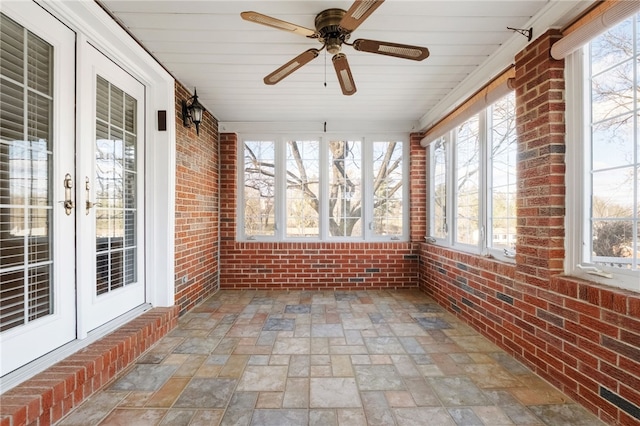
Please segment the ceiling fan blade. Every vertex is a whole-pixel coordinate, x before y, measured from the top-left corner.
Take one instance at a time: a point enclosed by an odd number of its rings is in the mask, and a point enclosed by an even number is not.
[[[343,94],[348,96],[353,95],[356,91],[356,87],[353,78],[346,56],[346,55],[339,53],[333,56],[332,60]]]
[[[264,83],[268,85],[274,85],[301,67],[317,57],[319,54],[319,49],[309,49],[291,60],[264,78]]]
[[[364,39],[359,39],[353,42],[353,48],[359,51],[391,56],[419,61],[426,59],[429,55],[429,50],[425,47],[416,46],[387,42]]]
[[[281,30],[290,32],[312,38],[316,38],[318,33],[314,30],[304,27],[271,17],[254,11],[246,11],[241,13],[241,16],[244,20],[264,25]]]
[[[341,20],[339,26],[344,30],[351,32],[353,31],[365,20],[382,4],[384,0],[356,0],[349,9]]]

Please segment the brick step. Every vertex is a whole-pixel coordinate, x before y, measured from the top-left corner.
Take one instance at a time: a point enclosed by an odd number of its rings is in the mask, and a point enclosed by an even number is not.
[[[23,425],[44,426],[53,424],[61,419],[91,395],[105,386],[142,354],[177,325],[179,306],[165,308],[155,308],[148,311],[102,338],[15,387],[0,395],[0,426],[19,426]]]

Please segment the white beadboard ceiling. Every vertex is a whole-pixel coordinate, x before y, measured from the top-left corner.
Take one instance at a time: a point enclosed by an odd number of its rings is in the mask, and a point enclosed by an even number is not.
[[[354,96],[342,96],[331,61],[331,55],[321,52],[320,56],[274,86],[265,85],[262,78],[307,49],[322,47],[318,41],[242,20],[239,12],[252,10],[313,29],[315,15],[328,8],[348,9],[352,2],[348,0],[298,1],[204,1],[99,0],[101,4],[179,81],[191,90],[196,86],[200,102],[221,122],[222,130],[297,127],[303,128],[315,122],[320,130],[325,121],[329,129],[340,128],[363,132],[369,128],[409,131],[423,130],[511,63],[515,54],[527,44],[526,38],[506,28],[533,28],[534,39],[549,27],[561,27],[587,8],[593,2],[582,0],[504,0],[500,1],[418,0],[386,0],[351,36],[351,41],[362,38],[425,46],[429,48],[431,54],[426,60],[418,62],[357,51],[345,45],[341,51],[347,55],[358,91]]]

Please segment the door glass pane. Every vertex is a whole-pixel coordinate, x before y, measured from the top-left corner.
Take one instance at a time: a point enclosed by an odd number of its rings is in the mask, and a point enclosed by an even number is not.
[[[0,331],[4,331],[53,313],[51,233],[52,213],[51,186],[52,160],[52,77],[53,47],[4,15],[0,14]]]
[[[95,178],[96,216],[96,295],[105,294],[122,287],[137,282],[137,169],[137,100],[98,75],[97,80],[96,103],[96,174]]]

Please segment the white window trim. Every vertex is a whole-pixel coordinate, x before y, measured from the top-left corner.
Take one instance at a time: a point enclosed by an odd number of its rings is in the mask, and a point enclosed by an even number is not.
[[[453,158],[451,146],[452,142],[452,132],[448,132],[427,146],[427,153],[429,164],[429,173],[428,188],[430,193],[434,189],[431,183],[434,182],[435,173],[435,169],[433,161],[436,144],[437,140],[442,139],[445,146],[445,166],[446,170],[445,177],[445,186],[447,191],[445,198],[446,207],[445,208],[445,237],[439,237],[432,234],[433,225],[435,222],[435,204],[432,197],[428,197],[427,201],[427,210],[429,213],[429,226],[425,240],[429,243],[435,244],[446,247],[451,247],[451,225],[450,221],[453,213],[453,200],[451,188],[452,188],[452,178],[453,174],[450,170]]]
[[[366,134],[362,136],[354,136],[347,133],[297,134],[251,134],[238,134],[237,143],[238,162],[236,170],[237,174],[236,179],[238,189],[236,215],[237,220],[236,233],[236,240],[240,242],[409,242],[410,186],[409,175],[410,160],[409,155],[409,134]],[[279,224],[286,224],[286,189],[284,184],[286,172],[284,165],[286,161],[285,142],[292,140],[308,140],[319,141],[322,147],[328,140],[362,141],[362,158],[363,170],[362,175],[363,189],[361,202],[363,207],[362,220],[362,235],[353,237],[334,237],[329,234],[329,205],[324,200],[328,199],[328,171],[330,167],[328,149],[320,149],[320,169],[326,172],[320,174],[320,185],[319,196],[321,205],[319,219],[319,237],[287,237],[285,227]],[[275,215],[276,229],[274,235],[264,236],[246,236],[244,226],[244,145],[245,141],[273,141],[275,145],[276,164],[280,164],[280,167],[276,166],[276,210]],[[364,182],[373,182],[373,150],[371,142],[381,141],[395,141],[402,142],[402,171],[404,179],[402,187],[403,207],[403,228],[401,236],[384,236],[373,234],[373,194],[370,189],[364,187]]]
[[[590,143],[589,123],[584,118],[591,115],[587,103],[590,96],[588,86],[588,45],[577,50],[565,58],[566,99],[570,101],[566,106],[566,205],[565,228],[565,261],[564,266],[565,274],[604,285],[636,291],[640,291],[640,272],[623,270],[595,264],[584,261],[586,253],[590,246],[588,239],[590,235],[589,218],[586,214],[590,208],[588,197],[587,176],[589,169],[587,154]]]
[[[479,163],[479,208],[478,227],[479,237],[477,245],[456,242],[456,227],[454,214],[457,210],[458,198],[456,188],[457,176],[456,159],[457,151],[455,147],[457,138],[456,128],[442,136],[448,146],[446,153],[447,174],[446,179],[447,190],[446,201],[447,234],[445,238],[436,237],[431,234],[434,221],[434,208],[431,198],[427,200],[427,209],[430,219],[428,233],[425,239],[428,243],[453,249],[466,253],[490,257],[509,263],[515,263],[515,256],[502,250],[489,246],[488,241],[489,230],[491,225],[491,218],[489,212],[491,205],[490,198],[490,179],[489,172],[490,152],[489,145],[492,129],[488,124],[491,105],[479,113],[480,156]],[[435,142],[426,147],[430,166],[429,184],[429,191],[433,190],[432,186],[434,170],[433,165],[433,150],[435,146]]]

